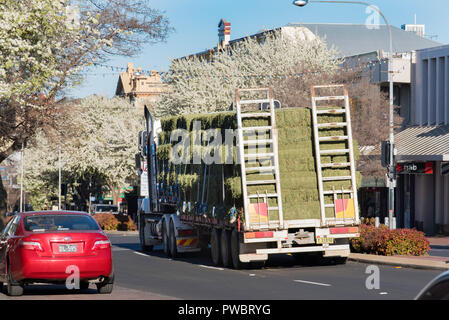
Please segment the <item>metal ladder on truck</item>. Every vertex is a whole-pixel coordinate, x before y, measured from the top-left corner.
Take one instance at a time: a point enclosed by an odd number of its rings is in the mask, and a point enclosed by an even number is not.
[[[244,226],[246,230],[276,229],[283,226],[283,219],[279,169],[278,152],[278,136],[276,127],[275,110],[272,88],[254,88],[252,89],[236,89],[236,107],[238,138],[238,155],[241,167],[242,191],[244,206],[245,221]],[[244,126],[244,120],[253,118],[257,119],[266,119],[268,125],[264,126]],[[248,110],[250,105],[260,105],[268,103],[269,108],[261,111]],[[248,193],[248,187],[259,186],[264,192]],[[270,221],[270,213],[278,211],[278,220],[274,220]],[[242,93],[248,95],[257,95],[257,98],[242,99]],[[249,175],[258,175],[261,180],[248,180]],[[247,166],[252,161],[259,161],[260,166]],[[270,199],[276,199],[276,206],[269,206]],[[270,179],[264,179],[264,175],[270,175]],[[267,187],[271,187],[271,192],[267,193]],[[270,151],[263,150],[259,150],[262,146]],[[260,134],[265,136],[261,139],[257,136]],[[252,199],[256,199],[257,203],[251,203]],[[249,136],[256,136],[255,140]],[[245,141],[244,137],[249,137]]]
[[[313,119],[313,130],[318,183],[322,226],[334,225],[338,224],[357,223],[359,218],[358,207],[356,181],[356,171],[354,159],[353,145],[348,92],[345,85],[321,85],[321,86],[311,86],[312,113]],[[344,176],[323,176],[323,169],[344,169],[349,167],[350,175]],[[331,181],[350,181],[350,187],[342,187],[337,189],[327,190],[324,189],[324,183]],[[334,129],[336,128],[346,128],[346,133],[343,135],[326,136],[320,135],[320,129]],[[331,162],[322,163],[321,156],[345,156],[348,161],[342,162]],[[320,90],[339,89],[343,89],[343,95],[336,95],[318,96],[316,91]],[[346,217],[345,198],[347,195],[352,201],[353,217]],[[324,122],[320,120],[324,116],[340,115],[344,118],[342,122]],[[343,149],[325,148],[325,146],[339,141],[346,142],[347,146]],[[335,218],[326,218],[326,208],[334,208]],[[340,210],[343,209],[343,217],[337,218],[337,202]],[[325,197],[333,196],[334,203],[325,203]],[[329,105],[333,102],[344,102],[339,106],[335,106]],[[319,105],[319,101],[325,101],[327,105]]]

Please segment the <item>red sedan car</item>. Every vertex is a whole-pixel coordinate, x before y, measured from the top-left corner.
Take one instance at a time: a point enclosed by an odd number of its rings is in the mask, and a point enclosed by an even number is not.
[[[68,211],[42,211],[40,212],[32,212],[18,213],[7,224],[0,237],[0,286],[7,283],[7,294],[13,296],[22,295],[24,285],[35,283],[65,283],[68,288],[87,289],[90,282],[95,283],[99,293],[112,293],[114,277],[112,261],[111,244],[107,237],[102,231],[98,224],[88,213]]]

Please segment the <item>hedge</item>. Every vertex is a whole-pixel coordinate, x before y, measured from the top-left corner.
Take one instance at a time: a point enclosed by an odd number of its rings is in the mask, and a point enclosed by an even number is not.
[[[351,248],[353,252],[388,256],[397,255],[406,255],[419,256],[427,254],[430,249],[430,244],[423,233],[414,229],[396,229],[390,230],[388,226],[384,225],[377,226],[362,224],[360,231],[360,237],[351,239]]]
[[[100,213],[93,216],[102,229],[103,230],[135,231],[137,229],[132,219],[128,216],[109,214],[111,213]]]

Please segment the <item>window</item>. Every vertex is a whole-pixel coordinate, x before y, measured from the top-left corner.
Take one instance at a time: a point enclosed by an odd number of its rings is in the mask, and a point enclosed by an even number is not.
[[[8,223],[4,230],[3,229],[2,236],[4,237],[8,237],[14,235],[17,228],[18,224],[20,220],[20,216],[19,215],[15,215]]]
[[[5,228],[3,229],[2,233],[2,237],[6,237],[10,228],[14,221],[16,216],[14,216],[7,224]]]
[[[70,231],[93,230],[99,230],[98,225],[92,217],[85,215],[60,215],[50,214],[48,215],[35,215],[29,216],[24,219],[24,227],[26,231],[40,232],[47,231]]]

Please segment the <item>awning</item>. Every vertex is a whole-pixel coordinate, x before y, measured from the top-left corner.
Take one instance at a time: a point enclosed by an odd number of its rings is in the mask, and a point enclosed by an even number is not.
[[[395,135],[395,141],[397,152],[396,161],[449,161],[449,125],[441,125],[439,126],[414,126],[408,127]]]

